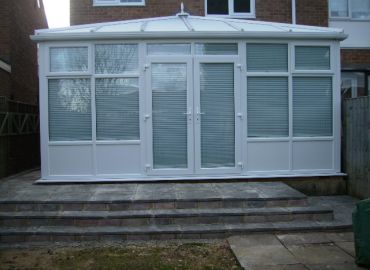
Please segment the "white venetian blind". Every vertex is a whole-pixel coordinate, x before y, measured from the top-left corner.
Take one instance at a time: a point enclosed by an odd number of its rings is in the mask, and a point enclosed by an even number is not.
[[[247,70],[250,71],[260,72],[271,71],[281,72],[288,71],[288,48],[287,44],[276,44],[254,43],[247,43]]]
[[[332,112],[333,108],[332,103],[332,77],[293,77],[293,136],[297,137],[326,136],[332,136]]]
[[[137,72],[138,70],[138,44],[106,44],[102,45],[95,45],[95,74],[117,74]]]
[[[284,137],[289,135],[289,123],[288,119],[289,115],[288,98],[288,77],[248,77],[247,87],[248,133],[248,137]]]
[[[50,49],[50,72],[84,72],[88,70],[88,47],[54,47]]]
[[[205,63],[200,65],[200,100],[201,120],[201,164],[202,168],[231,167],[235,167],[235,118],[234,95],[234,63]]]
[[[50,79],[48,83],[48,98],[49,102],[48,106],[49,110],[49,137],[50,141],[68,141],[91,140],[92,129],[91,128],[91,102],[90,79]]]
[[[166,63],[162,64],[152,64],[151,68],[152,72],[152,114],[153,136],[153,167],[156,169],[171,168],[187,168],[187,117],[185,113],[187,112],[187,68],[186,64],[178,63]]]
[[[295,46],[295,66],[297,70],[330,70],[330,46]]]
[[[96,79],[96,124],[97,140],[139,140],[139,97],[138,78],[106,78],[104,79]]]
[[[201,55],[237,55],[238,53],[238,45],[235,43],[199,43],[195,44],[195,53]]]

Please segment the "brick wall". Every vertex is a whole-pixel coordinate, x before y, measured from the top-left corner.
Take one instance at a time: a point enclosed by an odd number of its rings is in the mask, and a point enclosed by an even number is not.
[[[342,68],[349,68],[362,69],[369,68],[370,66],[370,49],[342,49],[341,52],[341,60]]]
[[[0,96],[4,96],[8,97],[10,96],[11,88],[11,78],[9,73],[0,68]]]
[[[10,98],[14,100],[35,104],[38,102],[38,77],[37,54],[37,44],[30,40],[30,35],[33,34],[35,29],[43,28],[47,28],[47,25],[43,7],[39,8],[36,0],[21,1],[7,1],[12,4],[10,8],[11,18],[10,26],[11,36],[10,44],[11,48],[10,55],[10,60],[12,68],[11,78],[12,84],[12,90]]]
[[[94,23],[143,18],[163,16],[170,16],[179,12],[180,4],[183,1],[187,11],[192,15],[204,15],[204,0],[146,0],[146,5],[139,7],[125,7],[121,6],[111,7],[93,7],[93,0],[70,0],[71,18],[71,25]],[[328,9],[327,0],[297,0],[297,17],[298,23],[302,24],[328,26]],[[291,23],[291,0],[256,0],[256,14],[257,20],[271,21],[276,22]]]
[[[328,0],[296,0],[296,8],[297,12],[296,16],[297,20],[297,24],[310,25],[319,26],[323,26],[328,27]]]
[[[133,19],[153,17],[168,16],[174,15],[180,11],[180,4],[183,2],[187,12],[193,15],[204,15],[204,1],[200,0],[145,0],[146,5],[139,7],[124,7],[120,6],[114,7],[93,7],[92,0],[70,0],[71,20],[71,25],[104,22]]]

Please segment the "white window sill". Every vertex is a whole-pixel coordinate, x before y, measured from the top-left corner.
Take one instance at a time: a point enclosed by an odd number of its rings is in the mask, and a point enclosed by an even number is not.
[[[347,18],[341,18],[331,17],[330,16],[329,21],[341,21],[356,22],[370,22],[370,18],[365,19],[361,19]]]

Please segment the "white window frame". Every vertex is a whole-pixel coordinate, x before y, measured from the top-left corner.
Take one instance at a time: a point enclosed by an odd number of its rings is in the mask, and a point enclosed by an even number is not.
[[[137,2],[120,2],[120,0],[93,0],[93,6],[145,6],[145,0],[137,0]]]
[[[216,17],[223,17],[242,18],[256,18],[255,13],[255,0],[250,0],[250,11],[251,12],[247,13],[234,12],[234,0],[227,0],[228,2],[228,7],[229,13],[228,15],[224,14],[208,14],[207,5],[208,7],[208,0],[205,0],[205,16]]]
[[[329,5],[328,11],[329,19],[331,20],[345,20],[362,21],[370,21],[370,18],[360,19],[362,18],[353,18],[352,15],[352,1],[354,0],[347,0],[348,16],[342,17],[335,17],[331,16],[331,6],[329,1]],[[331,1],[336,1],[334,0],[328,0]]]

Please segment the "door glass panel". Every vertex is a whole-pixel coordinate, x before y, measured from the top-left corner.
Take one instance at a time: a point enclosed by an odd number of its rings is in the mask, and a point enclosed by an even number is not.
[[[200,65],[200,109],[201,125],[200,129],[201,133],[201,168],[230,167],[235,167],[235,120],[234,97],[234,63],[204,63]]]
[[[187,115],[185,114],[187,110],[187,68],[186,64],[172,63],[166,64],[152,64],[152,93],[153,149],[153,165],[154,169],[180,168],[184,169],[188,167],[187,160]]]

